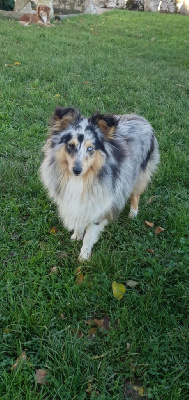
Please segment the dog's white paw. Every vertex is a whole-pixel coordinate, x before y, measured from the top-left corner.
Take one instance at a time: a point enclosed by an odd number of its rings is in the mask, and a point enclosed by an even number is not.
[[[71,237],[71,240],[82,240],[83,238],[83,234],[74,232]]]
[[[129,218],[133,219],[134,218],[137,216],[138,212],[139,211],[131,207],[129,214]]]
[[[85,246],[82,246],[81,251],[79,257],[79,261],[82,262],[89,259],[91,255],[91,249]]]

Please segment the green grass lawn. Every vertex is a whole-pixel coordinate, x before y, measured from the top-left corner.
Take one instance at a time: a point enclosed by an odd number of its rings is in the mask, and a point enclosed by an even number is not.
[[[0,71],[0,111],[1,231],[1,318],[0,367],[1,373],[0,400],[81,400],[86,399],[107,400],[111,399],[122,400],[130,399],[187,400],[189,388],[187,372],[188,263],[189,257],[187,237],[189,230],[188,216],[189,136],[189,55],[188,16],[119,11],[96,16],[83,16],[67,19],[51,28],[34,26],[22,28],[17,21],[0,20],[1,44]],[[38,170],[42,158],[41,148],[47,136],[47,123],[57,105],[78,107],[85,116],[97,110],[115,113],[135,112],[147,118],[153,126],[160,145],[161,163],[152,183],[141,199],[139,214],[137,220],[131,221],[127,218],[129,208],[128,204],[117,221],[108,226],[95,246],[92,259],[85,265],[81,266],[79,285],[76,273],[80,265],[77,261],[81,244],[70,242],[70,234],[63,228],[54,205],[49,201],[39,179]],[[122,299],[118,300],[113,296],[112,281],[124,284],[127,289]],[[47,381],[44,385],[37,384],[35,375],[38,369],[48,370]],[[109,319],[109,330],[99,328],[93,320]],[[27,359],[14,364],[24,350]],[[127,285],[128,280],[135,280],[139,284],[133,288]],[[156,236],[154,231],[159,225],[165,230]],[[151,229],[145,225],[145,220],[155,223]],[[153,255],[147,249],[155,250]]]

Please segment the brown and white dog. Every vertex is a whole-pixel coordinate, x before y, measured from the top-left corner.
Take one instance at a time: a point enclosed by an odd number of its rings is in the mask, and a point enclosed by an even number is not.
[[[116,217],[123,208],[128,199],[131,197],[130,218],[137,216],[140,196],[145,189],[159,161],[158,144],[151,125],[147,120],[136,115],[118,115],[96,114],[88,118],[84,117],[74,108],[56,108],[51,127],[51,133],[44,148],[45,157],[40,169],[41,179],[49,194],[58,207],[60,216],[65,227],[73,233],[71,239],[84,239],[80,254],[80,259],[86,259],[90,257],[93,245],[108,222]]]
[[[19,21],[21,25],[26,26],[28,26],[32,24],[37,24],[41,25],[50,26],[50,11],[51,11],[50,7],[47,6],[42,4],[39,4],[36,9],[36,13],[34,14],[25,14],[21,17]]]

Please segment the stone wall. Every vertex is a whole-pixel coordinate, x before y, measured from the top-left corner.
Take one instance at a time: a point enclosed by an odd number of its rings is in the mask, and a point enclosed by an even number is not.
[[[83,13],[84,11],[85,0],[55,0],[53,1],[54,11],[56,13],[68,14]]]
[[[158,12],[169,13],[181,13],[187,15],[189,15],[189,0],[144,0],[144,11]]]
[[[55,12],[74,13],[89,13],[93,14],[97,13],[99,8],[123,9],[143,11],[159,12],[170,13],[174,13],[178,12],[189,15],[189,0],[53,0],[54,8]]]

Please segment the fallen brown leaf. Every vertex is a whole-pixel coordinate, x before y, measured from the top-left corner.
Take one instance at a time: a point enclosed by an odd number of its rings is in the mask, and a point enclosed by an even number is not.
[[[154,254],[156,252],[152,249],[146,249],[146,251],[152,254]]]
[[[146,220],[144,221],[147,226],[150,227],[154,227],[154,223],[152,222],[150,222]]]
[[[110,317],[105,315],[103,319],[99,319],[95,318],[91,320],[86,321],[86,324],[89,325],[94,325],[104,330],[110,330]]]
[[[51,275],[58,275],[59,273],[59,271],[57,267],[55,266],[53,267],[52,268],[50,274]]]
[[[23,350],[21,354],[16,360],[16,361],[11,368],[11,370],[16,370],[20,364],[21,364],[27,360],[26,352],[24,351]]]
[[[88,386],[86,390],[86,391],[91,397],[93,389],[91,384],[89,381]]]
[[[155,233],[156,235],[164,231],[165,229],[159,226],[159,228],[158,226],[155,230]]]
[[[98,356],[98,355],[92,357],[93,360],[100,359],[98,358],[102,358],[106,355],[105,354],[101,354],[101,355]]]
[[[132,280],[128,280],[126,283],[126,285],[132,288],[135,288],[138,284],[139,286],[139,282]]]
[[[97,328],[95,327],[91,327],[93,328],[89,329],[88,334],[89,332],[89,338],[91,339],[95,337],[97,332]]]
[[[60,252],[58,255],[59,258],[64,258],[68,256],[68,253],[64,252]]]
[[[83,333],[80,329],[77,333],[77,337],[79,338],[83,337],[84,334]]]
[[[137,382],[134,384],[132,384],[129,380],[125,381],[125,386],[124,391],[126,398],[128,398],[130,400],[140,400],[142,398],[143,400],[147,400],[147,398],[144,394],[144,390],[143,386],[142,386]]]
[[[109,316],[105,316],[103,319],[97,320],[99,319],[94,319],[94,321],[98,327],[103,329],[104,330],[110,330],[110,318]]]
[[[48,371],[48,370],[43,369],[40,369],[36,370],[36,377],[37,383],[42,385],[46,385],[47,383],[46,377],[49,372]]]
[[[81,274],[81,266],[80,266],[74,270],[74,274],[77,275]]]
[[[155,195],[151,197],[150,197],[148,201],[147,200],[147,204],[150,204],[152,201],[153,200],[159,196]]]
[[[79,285],[83,283],[85,278],[84,274],[79,274],[76,278],[76,284]]]
[[[128,342],[127,341],[126,347],[127,351],[129,351],[131,347],[131,344]]]
[[[50,229],[50,233],[52,234],[56,234],[58,231],[56,227],[54,227]]]
[[[88,386],[86,390],[86,391],[91,397],[94,393],[98,395],[99,395],[99,391],[97,391],[95,390],[90,382],[88,382]]]

